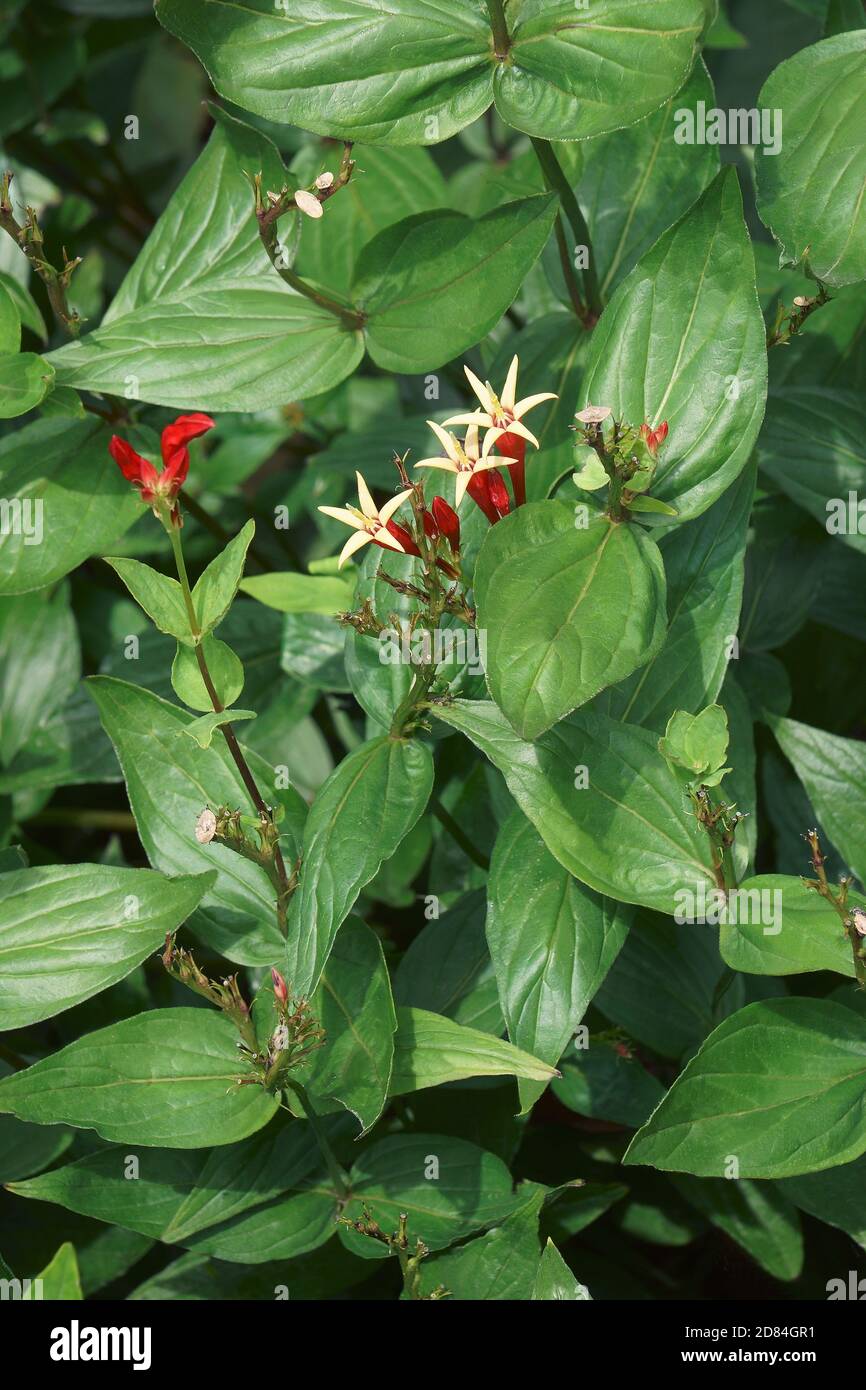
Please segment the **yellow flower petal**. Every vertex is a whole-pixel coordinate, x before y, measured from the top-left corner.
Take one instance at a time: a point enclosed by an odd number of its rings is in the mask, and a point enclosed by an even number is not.
[[[358,531],[349,538],[341,551],[338,564],[338,568],[342,568],[350,557],[364,545],[368,543],[372,539],[370,534],[363,530]]]
[[[359,501],[361,509],[365,516],[371,519],[376,519],[379,514],[367,485],[360,472],[356,471],[356,477]]]
[[[513,412],[515,419],[520,419],[524,414],[538,405],[548,400],[554,400],[558,399],[555,393],[547,392],[528,396],[524,398],[513,407]]]
[[[519,360],[516,354],[511,362],[504,387],[500,397],[500,402],[506,410],[513,411],[515,402]]]
[[[456,446],[456,442],[451,435],[435,422],[427,420],[427,423],[434,432],[445,450],[448,457],[456,463],[458,460],[458,456]]]
[[[388,500],[382,507],[379,513],[379,517],[383,524],[389,520],[403,503],[411,494],[412,489],[408,489],[401,492]]]
[[[480,401],[485,411],[492,414],[494,409],[494,404],[490,389],[486,384],[482,383],[478,377],[474,374],[468,366],[464,366],[464,372],[473,390]]]
[[[363,529],[363,522],[349,510],[344,508],[323,505],[318,507],[319,511],[355,529]]]

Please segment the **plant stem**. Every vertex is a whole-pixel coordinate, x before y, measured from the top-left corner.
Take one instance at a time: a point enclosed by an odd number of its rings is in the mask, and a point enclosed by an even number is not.
[[[793,337],[799,334],[806,320],[817,310],[830,301],[830,296],[825,285],[818,280],[818,295],[811,297],[801,297],[799,304],[795,299],[794,305],[790,311],[786,310],[784,304],[779,304],[774,327],[767,334],[767,349],[782,345],[787,345]]]
[[[305,1088],[302,1084],[294,1080],[287,1079],[286,1084],[297,1096],[314,1133],[318,1145],[339,1198],[343,1202],[348,1199],[350,1192],[347,1175],[339,1163],[324,1132],[321,1121]]]
[[[853,960],[856,980],[861,989],[866,989],[866,941],[861,939],[854,924],[853,918],[847,907],[847,897],[850,880],[844,879],[840,882],[840,889],[838,897],[833,893],[828,881],[825,868],[825,857],[821,848],[817,830],[812,829],[805,836],[811,852],[812,864],[817,876],[816,880],[806,880],[806,883],[831,905],[840,917],[852,948]]]
[[[252,178],[255,201],[255,211],[261,240],[275,270],[290,287],[338,318],[347,329],[358,330],[365,323],[365,315],[351,306],[323,294],[299,276],[289,267],[282,264],[282,255],[276,225],[279,218],[289,211],[298,211],[295,195],[284,188],[281,195],[269,194],[267,203],[262,195],[261,173]],[[316,190],[315,196],[321,205],[349,182],[355,166],[351,157],[352,143],[344,144],[344,151],[339,172],[328,188]]]
[[[65,808],[50,808],[39,812],[27,820],[27,824],[65,825],[79,827],[86,829],[104,829],[119,832],[128,832],[137,830],[135,818],[130,812],[97,810],[86,808],[75,809]]]
[[[439,798],[433,797],[430,803],[430,809],[436,818],[472,862],[485,871],[489,870],[490,861],[471,841],[456,821],[440,802]]]
[[[511,39],[509,34],[505,17],[503,0],[487,0],[487,4],[493,33],[495,56],[501,60],[506,60],[511,47]]]
[[[169,520],[167,526],[192,634],[195,641],[195,651],[200,673],[214,712],[221,713],[225,708],[217,692],[208,668],[201,641],[201,632],[194,606],[182,547],[180,527]],[[220,728],[230,752],[255,808],[266,819],[271,819],[271,811],[260,794],[256,782],[237,741],[231,722],[227,721]],[[289,881],[279,844],[274,842],[274,862],[279,882],[278,919],[282,932],[285,936],[285,902],[289,892]]]
[[[178,495],[178,500],[189,514],[224,546],[229,542],[231,536],[219,522],[206,511],[197,500],[190,496],[185,490],[181,489]],[[271,566],[265,557],[258,552],[254,541],[249,548],[248,554],[263,571],[268,571]]]
[[[554,225],[554,229],[563,275],[571,304],[576,316],[581,323],[586,326],[588,314],[581,297],[575,268],[570,255],[562,217],[558,214]]]
[[[532,145],[549,188],[558,194],[563,211],[570,225],[576,246],[584,246],[587,252],[587,268],[582,271],[584,294],[588,307],[588,314],[584,325],[591,328],[601,315],[603,304],[600,286],[595,266],[595,259],[588,227],[576,197],[549,141],[536,137],[530,137]]]
[[[57,322],[71,338],[78,338],[81,323],[80,315],[68,305],[67,292],[72,273],[80,262],[80,258],[71,261],[67,259],[61,272],[42,257],[43,238],[33,209],[27,207],[25,224],[19,224],[14,214],[9,194],[9,189],[13,175],[8,170],[0,182],[0,226],[12,239],[30,262],[35,272],[45,285],[51,307]]]

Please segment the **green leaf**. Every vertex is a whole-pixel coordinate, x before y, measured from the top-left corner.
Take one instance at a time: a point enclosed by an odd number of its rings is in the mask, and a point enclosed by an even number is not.
[[[731,980],[720,955],[714,926],[693,922],[680,923],[655,914],[639,913],[623,948],[596,997],[595,1006],[630,1038],[675,1061],[695,1050],[721,1018],[738,1009],[744,1001],[741,982]]]
[[[753,255],[742,212],[742,200],[734,169],[721,173],[689,211],[643,257],[618,288],[594,332],[579,404],[606,404],[630,424],[670,422],[670,434],[661,451],[652,491],[663,501],[675,506],[683,522],[704,512],[738,476],[748,460],[763,417],[766,393],[765,328],[756,293]]]
[[[314,989],[330,953],[338,928],[350,911],[362,888],[373,878],[382,862],[391,857],[423,812],[432,789],[433,765],[429,749],[415,741],[402,741],[383,736],[364,743],[341,762],[320,789],[307,818],[301,849],[302,868],[299,888],[292,899],[288,927],[287,977],[297,995],[308,995]]]
[[[215,734],[220,727],[225,724],[255,719],[257,716],[255,711],[231,708],[218,712],[211,712],[202,716],[183,728],[180,732],[194,739],[201,749],[209,748]]]
[[[715,887],[707,838],[684,803],[679,784],[657,750],[655,737],[643,730],[585,711],[570,716],[532,744],[519,739],[492,703],[457,701],[435,709],[435,715],[467,735],[503,774],[514,799],[539,832],[551,853],[565,869],[597,892],[621,901],[636,903],[674,914],[678,907],[678,891]]]
[[[29,353],[0,355],[0,419],[16,418],[35,408],[43,399],[50,389],[54,376],[54,367],[40,355]]]
[[[760,145],[755,153],[759,215],[780,244],[783,265],[804,265],[817,279],[838,287],[866,279],[866,209],[863,198],[866,158],[860,137],[862,122],[861,100],[866,70],[866,32],[862,27],[856,32],[839,34],[802,50],[774,69],[758,97],[758,109],[778,112],[784,136],[776,153]]]
[[[449,1301],[528,1300],[531,1296],[539,1261],[539,1218],[548,1189],[532,1184],[522,1184],[518,1192],[524,1203],[508,1215],[501,1225],[435,1258],[425,1261],[421,1268],[421,1292],[428,1297],[439,1285],[448,1289]]]
[[[532,824],[516,811],[500,828],[490,868],[487,934],[509,1037],[517,1045],[555,1066],[624,943],[631,913],[621,905],[597,895],[574,879],[551,855]],[[544,1089],[537,1082],[518,1081],[522,1107],[528,1108]]]
[[[286,175],[276,149],[266,137],[219,111],[208,144],[171,199],[98,328],[49,354],[59,383],[185,409],[213,411],[247,410],[253,396],[259,410],[330,390],[352,372],[363,355],[362,335],[344,330],[338,317],[290,290],[270,264],[258,234],[246,173],[262,172],[264,188],[280,189]]]
[[[2,1115],[0,1119],[0,1181],[5,1185],[31,1176],[54,1164],[73,1142],[73,1132],[61,1126],[48,1128],[26,1123],[10,1115]],[[14,1068],[0,1061],[0,1075],[9,1074]]]
[[[796,1210],[782,1193],[786,1184],[763,1184],[747,1180],[699,1179],[689,1176],[680,1176],[674,1180],[677,1190],[712,1223],[743,1248],[773,1278],[789,1281],[799,1278],[803,1263],[803,1239],[800,1221]]]
[[[92,1129],[109,1141],[154,1147],[189,1148],[232,1143],[260,1129],[277,1109],[277,1101],[258,1086],[237,1087],[234,1083],[243,1070],[236,1047],[237,1031],[224,1016],[203,1008],[174,1008],[145,1012],[87,1035],[23,1071],[0,1080],[0,1111],[40,1124],[65,1123],[77,1128]]]
[[[863,1203],[863,1188],[866,1177],[866,1157],[825,1171],[782,1180],[777,1188],[799,1208],[817,1219],[839,1228],[866,1251],[866,1214]]]
[[[497,111],[504,121],[530,134],[552,140],[584,139],[635,124],[652,113],[682,87],[694,63],[708,18],[703,0],[658,0],[651,8],[636,8],[626,0],[592,0],[591,8],[576,10],[573,0],[526,0],[516,7],[516,22],[508,15],[512,39],[511,54],[495,69],[494,88]]]
[[[562,1065],[562,1077],[553,1082],[552,1089],[558,1100],[576,1113],[593,1119],[636,1128],[645,1122],[664,1095],[664,1089],[660,1082],[636,1060],[621,1054],[613,1044],[591,1038],[589,1048],[576,1048]]]
[[[743,904],[744,910],[737,909],[737,921],[732,923],[730,907],[720,933],[720,952],[731,969],[759,975],[787,975],[828,969],[853,978],[854,969],[851,945],[840,918],[831,905],[800,879],[782,875],[761,875],[744,881],[740,885],[736,902]],[[849,891],[849,901],[866,909],[866,897]]]
[[[239,697],[244,687],[244,670],[241,661],[230,647],[218,638],[206,636],[200,644],[212,683],[222,705],[227,708]],[[213,700],[203,678],[195,651],[188,646],[179,644],[173,661],[171,675],[172,686],[179,699],[191,708],[209,713],[213,711]]]
[[[864,446],[866,419],[861,392],[831,390],[805,382],[773,391],[768,399],[767,419],[759,441],[758,454],[760,469],[788,496],[818,522],[834,539],[861,552],[866,551],[866,523],[859,505],[866,461]]]
[[[397,1011],[397,1030],[391,1095],[399,1095],[470,1077],[512,1075],[546,1083],[557,1073],[554,1068],[518,1048],[487,1033],[483,1033],[422,1009],[401,1007]]]
[[[311,1001],[311,1011],[325,1031],[326,1043],[304,1067],[294,1070],[291,1077],[304,1085],[319,1114],[331,1113],[344,1107],[357,1116],[365,1133],[377,1122],[387,1099],[394,1054],[394,1035],[397,1025],[390,980],[379,938],[360,919],[351,917],[343,923]]]
[[[122,979],[163,943],[167,933],[176,929],[189,917],[217,876],[213,873],[170,879],[150,870],[84,865],[27,868],[0,875],[0,918],[4,924],[0,952],[0,1029],[21,1028],[70,1008]]]
[[[715,504],[694,521],[674,527],[659,540],[667,581],[668,632],[662,649],[627,680],[599,696],[595,707],[607,714],[663,733],[671,713],[677,706],[694,712],[718,699],[738,625],[743,588],[745,546],[754,489],[754,469],[749,466]]]
[[[365,335],[372,361],[386,370],[408,374],[434,370],[487,336],[512,303],[526,274],[540,254],[553,227],[558,205],[555,195],[545,194],[509,203],[474,222],[460,213],[443,210],[411,216],[378,234],[364,247],[358,262],[352,292],[353,302],[366,314]]]
[[[195,645],[181,587],[178,581],[135,559],[118,557],[105,557],[105,562],[113,568],[132,596],[160,631],[172,636],[191,647]]]
[[[5,271],[0,271],[0,285],[11,300],[17,312],[22,328],[27,328],[45,344],[48,337],[44,320],[40,310],[26,286]]]
[[[462,1139],[432,1134],[404,1134],[387,1137],[369,1147],[355,1163],[350,1174],[351,1197],[342,1213],[351,1220],[361,1219],[364,1206],[387,1234],[396,1231],[399,1213],[407,1214],[410,1241],[420,1238],[431,1251],[442,1249],[455,1241],[504,1219],[518,1205],[509,1171],[499,1158]],[[384,1258],[388,1252],[380,1243],[340,1225],[340,1239],[353,1253],[368,1259]]]
[[[0,600],[0,765],[8,765],[28,744],[37,728],[46,722],[65,701],[77,682],[81,660],[76,626],[65,588],[50,594],[46,591]]]
[[[630,128],[596,139],[584,146],[584,163],[577,192],[587,219],[602,292],[605,299],[673,221],[683,215],[719,171],[718,149],[706,144],[689,148],[687,160],[675,139],[676,114],[684,109],[695,110],[698,101],[704,101],[708,110],[716,104],[713,84],[701,59],[685,87],[652,115]]]
[[[600,516],[579,528],[573,507],[550,500],[521,507],[489,530],[476,563],[475,590],[479,629],[487,633],[486,673],[491,693],[517,732],[530,741],[609,685],[628,676],[658,652],[665,638],[665,573],[657,546],[638,529]]]
[[[580,139],[631,124],[650,114],[682,85],[692,65],[707,20],[703,0],[657,0],[650,14],[637,16],[626,0],[608,0],[591,14],[575,10],[572,0],[529,0],[509,13],[509,53],[496,55],[488,11],[482,0],[398,0],[384,11],[374,0],[355,0],[349,11],[326,17],[311,0],[289,7],[265,7],[251,0],[230,5],[227,0],[157,0],[157,15],[163,25],[195,51],[222,97],[271,120],[295,124],[322,135],[397,145],[431,143],[446,139],[479,117],[495,98],[501,119],[521,130],[550,139]],[[640,80],[625,83],[623,74],[640,73]]]
[[[146,691],[113,678],[101,677],[90,679],[87,689],[96,701],[103,726],[118,754],[140,838],[152,866],[170,874],[217,869],[217,880],[189,924],[198,937],[233,961],[270,967],[284,949],[275,919],[273,886],[264,871],[220,844],[199,845],[194,836],[195,821],[206,805],[249,808],[248,793],[222,739],[203,750],[178,733],[195,721],[188,713]],[[292,787],[288,787],[258,755],[248,751],[246,757],[266,802],[284,806],[286,813],[280,825],[283,852],[288,862],[298,858],[306,805]]]
[[[351,608],[353,593],[353,584],[344,577],[311,575],[287,571],[254,576],[240,581],[242,591],[268,607],[284,613],[317,613],[332,615]]]
[[[21,339],[21,316],[17,305],[3,280],[0,280],[0,354],[5,355],[19,352]]]
[[[226,615],[236,595],[243,573],[247,552],[255,533],[255,521],[249,520],[239,532],[207,567],[196,583],[192,591],[192,598],[200,630],[203,635],[211,633]]]
[[[866,783],[866,745],[859,740],[842,738],[789,719],[769,718],[770,726],[783,752],[792,764],[809,797],[815,812],[833,843],[846,858],[847,865],[862,882],[866,882],[866,803],[863,798],[863,788]],[[832,876],[839,876],[842,865],[830,868]]]
[[[545,1248],[541,1256],[534,1288],[531,1296],[533,1300],[583,1301],[592,1300],[587,1288],[577,1281],[551,1239],[548,1238]]]
[[[59,1247],[53,1258],[21,1296],[26,1300],[34,1300],[37,1296],[35,1288],[41,1285],[39,1297],[47,1301],[79,1301],[83,1299],[78,1263],[75,1249],[71,1242],[66,1242]]]
[[[92,417],[85,421],[39,420],[0,440],[0,495],[4,499],[3,525],[0,529],[0,594],[19,594],[51,584],[91,556],[105,551],[141,514],[141,506],[108,453],[109,431]]]
[[[696,716],[678,709],[670,716],[664,737],[659,740],[659,748],[666,760],[701,779],[707,774],[715,774],[725,760],[728,752],[729,735],[727,712],[718,704],[709,705]],[[705,785],[715,785],[706,781]]]
[[[594,449],[587,445],[577,449],[576,460],[580,471],[574,472],[572,480],[575,485],[583,490],[595,491],[607,485],[610,481],[609,476]]]
[[[215,1254],[221,1259],[258,1263],[271,1258],[270,1250],[289,1257],[310,1245],[303,1240],[311,1223],[320,1228],[323,1213],[331,1220],[326,1233],[332,1233],[336,1203],[327,1192],[312,1194],[303,1191],[309,1183],[323,1187],[318,1146],[310,1126],[299,1121],[285,1125],[278,1119],[245,1140],[213,1149],[189,1149],[106,1147],[14,1187],[15,1195],[53,1203],[67,1210],[172,1244]],[[345,1125],[327,1118],[321,1123],[332,1142]]]
[[[820,1170],[855,1159],[866,1149],[866,1050],[861,1022],[852,1011],[827,1000],[789,998],[753,1003],[721,1023],[687,1065],[649,1121],[634,1138],[622,1161],[708,1177],[726,1176],[730,1157],[737,1159],[739,1176],[779,1178]]]
[[[499,1036],[504,1028],[490,953],[485,935],[486,894],[479,890],[461,895],[458,900],[429,921],[413,940],[401,960],[394,978],[395,1001],[398,1005],[416,1007],[451,1018],[460,1023]]]

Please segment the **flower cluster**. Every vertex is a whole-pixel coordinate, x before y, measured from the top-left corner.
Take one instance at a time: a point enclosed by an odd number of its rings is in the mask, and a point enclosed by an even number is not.
[[[653,484],[658,464],[658,453],[669,434],[668,421],[663,421],[656,428],[645,422],[637,428],[615,418],[611,407],[590,405],[576,413],[579,442],[576,455],[578,467],[572,479],[580,489],[591,492],[607,486],[609,515],[618,520],[622,518],[623,510],[674,516],[677,511],[660,500],[646,495]]]
[[[449,472],[455,476],[455,506],[458,512],[467,493],[493,526],[510,512],[512,500],[499,467],[507,468],[512,482],[514,506],[525,503],[525,453],[527,442],[538,448],[539,441],[524,424],[522,417],[541,403],[557,398],[550,391],[515,400],[519,362],[514,356],[501,395],[497,396],[489,383],[484,383],[467,367],[463,370],[482,407],[452,416],[442,424],[427,421],[443,452],[420,460],[414,467]],[[394,514],[416,489],[405,488],[378,509],[360,472],[356,474],[359,504],[344,507],[320,506],[319,510],[351,527],[356,533],[346,543],[340,555],[340,566],[367,542],[415,556],[420,554],[418,540],[393,520]],[[455,509],[439,495],[421,513],[425,535],[434,542],[443,537],[455,558],[459,555],[460,525]],[[466,426],[462,440],[447,427]],[[451,568],[440,559],[440,568]]]

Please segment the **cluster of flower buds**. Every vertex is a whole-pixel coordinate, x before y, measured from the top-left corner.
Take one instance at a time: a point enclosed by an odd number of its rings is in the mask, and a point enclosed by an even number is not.
[[[609,484],[610,514],[619,517],[621,507],[638,512],[675,516],[677,511],[660,500],[646,495],[652,485],[658,464],[658,453],[669,433],[668,422],[664,421],[654,428],[645,422],[636,428],[614,418],[612,407],[589,405],[576,414],[579,432],[577,452],[577,469],[572,479],[578,487],[586,491],[595,491]]]
[[[293,1000],[284,977],[275,967],[271,971],[277,1021],[268,1041],[267,1048],[253,1059],[257,1075],[253,1078],[270,1089],[280,1089],[288,1072],[302,1067],[313,1053],[325,1043],[325,1033],[312,1013],[308,1001],[304,999]]]
[[[170,931],[166,936],[165,945],[161,958],[163,966],[174,979],[209,1001],[229,1017],[247,1042],[254,1037],[249,1008],[241,995],[236,974],[218,981],[207,977],[194,960],[192,953],[176,945],[176,934]]]
[[[214,427],[214,421],[206,414],[194,413],[179,417],[162,431],[161,440],[162,470],[158,469],[152,462],[138,453],[126,440],[114,434],[109,444],[109,451],[125,478],[137,488],[143,502],[150,505],[155,515],[167,525],[182,525],[176,497],[187,479],[190,462],[188,444]]]

